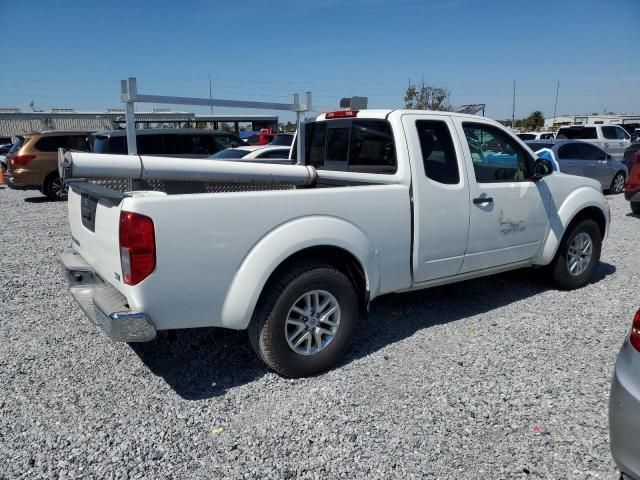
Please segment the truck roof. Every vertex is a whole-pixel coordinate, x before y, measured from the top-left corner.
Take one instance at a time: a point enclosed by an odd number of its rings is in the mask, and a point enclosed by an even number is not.
[[[357,114],[354,118],[381,119],[385,119],[392,114],[423,114],[438,115],[461,118],[471,121],[478,121],[479,119],[500,125],[499,122],[488,118],[470,114],[445,111],[419,110],[402,109],[366,109],[362,110],[356,110]],[[327,120],[326,113],[317,116],[314,120],[317,121],[322,121]]]

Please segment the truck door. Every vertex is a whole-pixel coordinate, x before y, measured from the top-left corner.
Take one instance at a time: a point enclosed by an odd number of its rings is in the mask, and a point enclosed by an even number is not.
[[[456,126],[462,139],[469,172],[470,202],[470,217],[469,238],[461,273],[465,273],[528,260],[535,256],[547,232],[549,195],[543,180],[532,182],[532,158],[510,135],[498,127],[485,123],[455,119]]]
[[[450,117],[445,115],[405,114],[402,121],[407,137],[412,170],[412,188],[414,221],[413,246],[413,274],[415,283],[456,275],[462,266],[467,243],[470,207],[468,184],[463,155],[454,125]]]

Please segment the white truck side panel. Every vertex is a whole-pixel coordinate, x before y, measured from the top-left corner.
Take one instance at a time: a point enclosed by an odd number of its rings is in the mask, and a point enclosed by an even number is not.
[[[373,296],[407,288],[411,285],[410,267],[411,219],[408,185],[369,185],[361,186],[215,194],[184,195],[150,198],[125,198],[121,209],[146,215],[154,219],[157,257],[156,270],[140,284],[128,289],[127,299],[135,308],[148,314],[158,330],[166,329],[215,326],[239,329],[247,327],[256,300],[266,280],[282,259],[308,246],[327,244],[341,247],[353,254],[362,263]],[[242,294],[247,305],[243,308],[238,306]],[[228,297],[233,284],[232,297]],[[255,268],[264,270],[257,274]]]

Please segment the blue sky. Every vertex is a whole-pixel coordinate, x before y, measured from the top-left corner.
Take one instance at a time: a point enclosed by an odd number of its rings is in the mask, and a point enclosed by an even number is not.
[[[211,1],[31,1],[0,0],[4,19],[0,43],[5,60],[0,76],[0,107],[23,108],[33,99],[37,108],[74,108],[80,111],[121,108],[118,80],[136,75],[140,93],[208,97],[208,74],[213,76],[214,96],[218,98],[287,102],[293,92],[313,91],[315,105],[336,105],[342,96],[368,95],[370,107],[400,108],[409,79],[450,89],[452,104],[487,103],[487,117],[510,118],[513,80],[517,81],[516,116],[524,116],[537,108],[552,117],[556,84],[560,80],[558,114],[599,112],[640,113],[640,0],[546,0],[532,1],[482,0],[336,0],[215,2]],[[209,111],[207,107],[173,107],[177,110]],[[234,110],[215,109],[220,113],[234,113]],[[141,104],[140,111],[152,108]]]

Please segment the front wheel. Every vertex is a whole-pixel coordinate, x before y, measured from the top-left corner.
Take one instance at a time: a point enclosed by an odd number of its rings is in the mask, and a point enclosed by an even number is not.
[[[611,184],[610,189],[610,193],[615,194],[620,194],[624,190],[625,180],[625,174],[622,172],[618,172],[614,177]]]
[[[44,182],[42,191],[49,199],[57,201],[58,200],[66,200],[68,191],[67,187],[57,173],[52,173],[46,178]]]
[[[552,265],[552,277],[556,286],[562,289],[570,290],[582,287],[588,283],[599,260],[601,252],[602,238],[598,224],[594,220],[588,219],[577,223],[563,238],[560,246]]]
[[[249,335],[252,347],[264,362],[279,374],[289,377],[302,377],[316,374],[330,368],[342,359],[351,342],[358,318],[358,301],[354,285],[343,273],[331,266],[313,262],[305,262],[294,266],[272,284],[256,310],[249,327]]]

